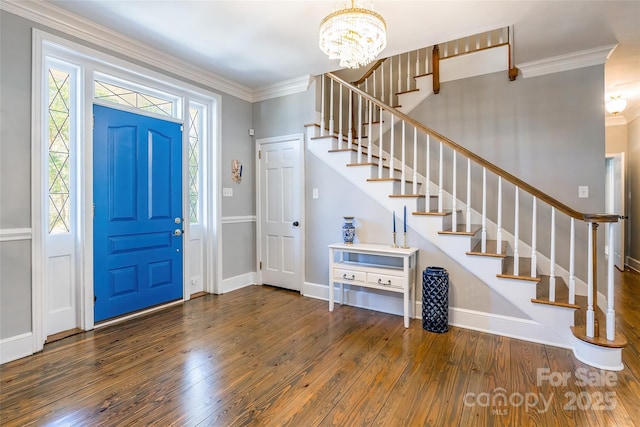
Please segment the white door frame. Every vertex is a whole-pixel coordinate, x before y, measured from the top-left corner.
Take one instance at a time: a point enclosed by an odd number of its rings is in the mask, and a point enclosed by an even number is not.
[[[305,172],[304,168],[305,160],[305,139],[303,133],[256,139],[255,153],[256,171],[256,244],[256,267],[258,282],[262,285],[262,272],[260,266],[262,258],[262,233],[261,224],[262,216],[261,207],[262,195],[260,190],[261,186],[261,163],[259,158],[261,146],[265,144],[295,141],[299,144],[300,150],[298,170],[299,174],[300,189],[297,195],[300,204],[299,208],[300,214],[300,264],[298,269],[299,273],[298,280],[300,284],[300,293],[304,289],[305,267],[305,236],[306,232],[305,209]]]
[[[625,152],[620,152],[618,153],[608,153],[605,155],[605,159],[617,159],[620,163],[621,166],[620,171],[620,184],[621,188],[619,189],[620,207],[621,212],[611,212],[622,216],[626,216],[626,175]],[[626,251],[625,252],[626,246],[625,225],[624,219],[620,219],[619,222],[618,227],[620,227],[620,242],[618,242],[621,257],[622,271],[624,270]],[[612,176],[612,185],[611,187],[615,189],[613,182],[615,182],[615,176]],[[619,267],[614,258],[614,265],[619,269],[621,268]],[[609,257],[612,253],[611,248],[608,248]],[[608,190],[607,188],[604,194],[607,194]]]
[[[44,121],[47,116],[42,94],[46,87],[44,78],[46,74],[44,56],[51,55],[80,65],[82,93],[79,97],[78,107],[81,138],[76,149],[78,160],[75,175],[82,178],[75,190],[77,194],[78,215],[76,230],[75,276],[78,284],[77,291],[79,297],[77,301],[78,327],[84,330],[94,329],[93,306],[93,223],[90,218],[93,207],[93,103],[93,79],[85,76],[94,76],[96,69],[127,79],[146,81],[153,86],[164,87],[170,92],[181,94],[183,108],[182,119],[149,115],[171,121],[177,121],[183,124],[183,172],[182,179],[184,216],[188,211],[188,186],[189,100],[206,104],[210,107],[208,125],[209,136],[202,151],[206,178],[203,183],[203,206],[205,213],[202,220],[205,231],[204,251],[206,258],[205,283],[204,290],[212,293],[216,292],[220,276],[220,196],[217,185],[220,181],[221,99],[219,95],[78,44],[34,28],[32,42],[32,258],[32,352],[43,350],[46,330],[45,300],[48,289],[45,281],[47,228],[45,219],[46,191],[44,166],[47,160],[44,139]],[[188,282],[189,264],[188,241],[190,237],[189,227],[184,226],[183,273],[183,300],[189,300]],[[132,111],[116,104],[107,103],[111,107]],[[134,113],[145,115],[144,111],[135,108]]]

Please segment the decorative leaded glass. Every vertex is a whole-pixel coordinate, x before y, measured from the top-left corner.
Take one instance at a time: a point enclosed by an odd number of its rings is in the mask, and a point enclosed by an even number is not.
[[[68,233],[70,229],[70,102],[70,93],[71,77],[69,72],[56,69],[48,68],[48,90],[49,94],[48,115],[48,144],[49,165],[48,172],[49,214],[48,218],[50,234]]]
[[[102,81],[95,80],[95,99],[108,101],[127,106],[168,116],[173,118],[173,112],[174,102],[170,99],[166,99],[136,90],[122,87]]]
[[[189,188],[189,223],[194,224],[199,222],[198,216],[199,210],[199,173],[200,155],[199,157],[202,123],[202,110],[197,108],[191,107],[189,110],[189,148],[188,152]]]

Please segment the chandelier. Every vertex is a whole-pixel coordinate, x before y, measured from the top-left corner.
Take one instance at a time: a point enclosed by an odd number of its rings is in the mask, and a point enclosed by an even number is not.
[[[370,9],[363,7],[358,0],[351,0],[341,9],[333,12],[324,18],[320,24],[319,45],[320,49],[332,59],[340,59],[340,67],[358,68],[371,62],[386,46],[386,24],[382,16]]]

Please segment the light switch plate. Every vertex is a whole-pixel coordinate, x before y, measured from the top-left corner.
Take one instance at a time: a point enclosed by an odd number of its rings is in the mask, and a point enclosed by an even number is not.
[[[589,196],[589,187],[587,186],[579,186],[578,191],[578,197],[581,198],[588,198]]]
[[[313,188],[312,193],[313,200],[314,199],[318,199],[319,195],[318,188]]]
[[[233,188],[223,188],[223,197],[232,197],[233,195]]]

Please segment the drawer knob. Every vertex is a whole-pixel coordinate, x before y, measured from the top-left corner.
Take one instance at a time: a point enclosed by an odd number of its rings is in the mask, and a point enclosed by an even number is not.
[[[381,278],[378,279],[378,284],[385,286],[390,286],[392,284],[390,279],[386,282],[388,283],[383,283]]]
[[[343,279],[350,280],[355,280],[355,275],[353,274],[352,273],[351,277],[348,277],[346,273],[343,274]]]

